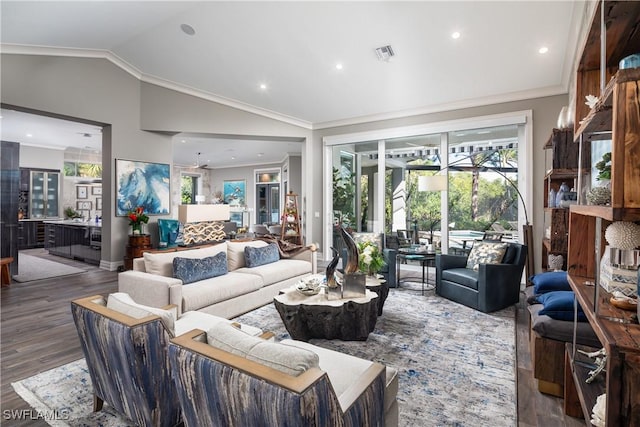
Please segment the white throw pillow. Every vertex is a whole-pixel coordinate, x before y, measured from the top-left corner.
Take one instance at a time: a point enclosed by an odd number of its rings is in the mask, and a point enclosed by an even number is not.
[[[119,292],[110,294],[107,301],[107,308],[108,308],[137,319],[143,318],[152,315],[158,315],[168,331],[170,336],[174,336],[174,324],[175,320],[171,311],[143,305],[137,303],[126,293]]]
[[[245,259],[245,255],[244,248],[248,246],[255,247],[265,247],[269,244],[267,242],[260,240],[254,240],[256,241],[238,242],[227,242],[227,254],[228,270],[233,271],[246,266]]]
[[[207,333],[207,341],[209,345],[248,359],[277,370],[288,375],[297,376],[303,373],[310,368],[319,366],[319,359],[318,355],[308,350],[275,343],[251,336],[229,324],[220,323],[213,326]]]

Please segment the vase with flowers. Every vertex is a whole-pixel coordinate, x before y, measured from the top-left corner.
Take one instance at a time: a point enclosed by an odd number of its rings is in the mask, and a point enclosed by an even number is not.
[[[127,215],[129,219],[129,224],[132,228],[132,235],[140,235],[144,234],[143,231],[143,224],[147,224],[149,220],[149,216],[144,213],[144,209],[141,205],[135,208],[135,209],[128,212]]]
[[[377,272],[381,270],[384,265],[384,259],[377,245],[372,242],[366,241],[358,243],[359,261],[359,270],[370,276],[374,276]]]

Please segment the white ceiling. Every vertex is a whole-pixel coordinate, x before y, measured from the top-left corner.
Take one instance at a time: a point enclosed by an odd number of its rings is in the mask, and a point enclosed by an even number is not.
[[[138,2],[54,1],[32,2],[3,0],[0,4],[2,51],[20,53],[51,53],[53,47],[60,54],[106,57],[143,80],[185,91],[310,128],[315,128],[555,94],[566,93],[576,42],[575,21],[583,11],[584,1],[467,1],[445,2],[426,1],[286,2],[215,2],[142,1]],[[373,49],[390,44],[396,54],[389,62],[379,61]],[[187,35],[180,29],[182,23],[192,26],[196,35]],[[453,31],[460,31],[460,39],[451,38]],[[541,46],[549,48],[547,54],[537,52]],[[335,66],[339,61],[344,66],[340,71]],[[289,140],[283,149],[291,149]],[[238,141],[229,142],[239,148]]]

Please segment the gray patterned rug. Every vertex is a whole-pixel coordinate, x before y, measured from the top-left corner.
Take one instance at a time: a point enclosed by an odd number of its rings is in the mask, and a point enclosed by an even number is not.
[[[312,340],[312,344],[340,351],[395,367],[399,370],[399,398],[400,426],[513,426],[517,424],[515,368],[515,307],[487,315],[438,297],[431,292],[420,295],[420,283],[407,282],[399,289],[392,289],[385,304],[384,313],[378,320],[374,331],[366,342],[350,342],[323,340]],[[92,414],[92,390],[84,359],[37,375],[13,384],[14,388],[31,406],[40,411],[61,414],[64,420],[48,421],[52,425],[95,426],[124,426],[131,423],[112,413],[106,404],[103,412]],[[238,320],[275,332],[278,339],[289,337],[274,307],[270,304],[238,318]]]

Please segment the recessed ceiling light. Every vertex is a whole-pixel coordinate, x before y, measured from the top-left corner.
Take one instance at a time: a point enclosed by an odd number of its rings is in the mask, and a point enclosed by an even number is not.
[[[232,160],[236,160],[234,159],[237,157],[233,156],[231,158]]]
[[[187,24],[181,24],[180,27],[183,32],[188,35],[191,36],[195,35],[195,29],[191,26]]]
[[[259,157],[261,157],[265,154],[263,153],[258,153],[257,156]]]
[[[538,51],[541,54],[546,54],[548,51],[549,50],[548,47],[544,46],[542,47],[540,47]]]
[[[335,66],[336,69],[338,70],[342,70],[343,68],[343,64],[341,63],[337,63]]]
[[[26,137],[32,137],[33,135],[29,133],[28,134],[27,132]]]
[[[460,38],[461,35],[460,32],[456,31],[452,33],[451,36],[453,39],[457,39]]]
[[[182,142],[183,144],[187,142],[186,140],[181,140],[181,144]]]
[[[263,83],[262,82],[259,86],[261,90],[265,90],[267,89],[267,85]]]
[[[477,134],[488,134],[492,132],[489,130],[480,130],[482,131],[478,131]]]

